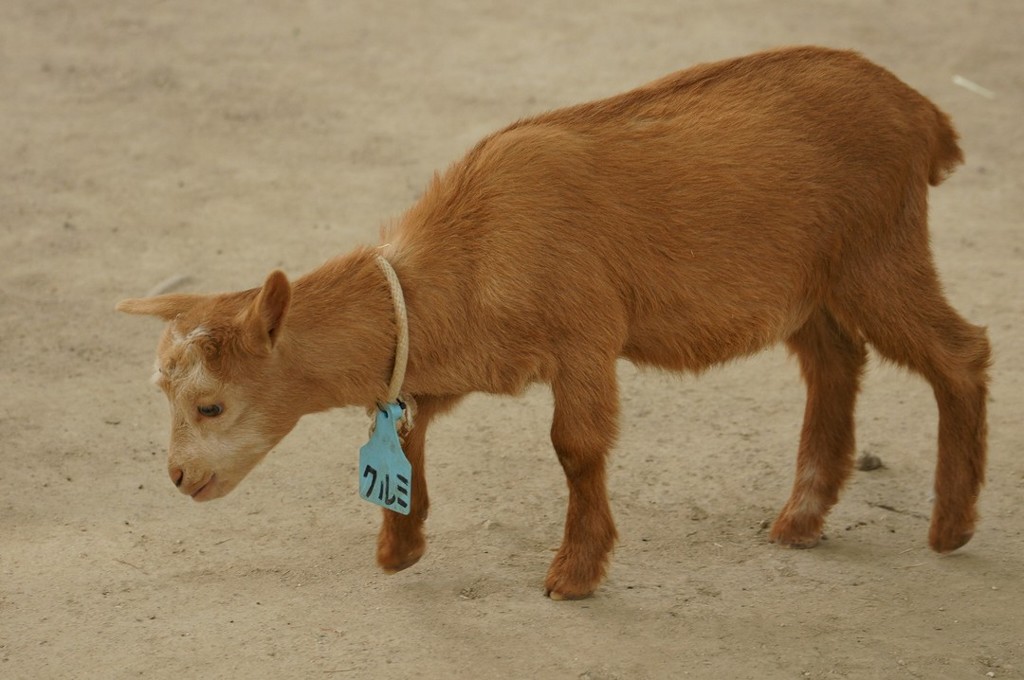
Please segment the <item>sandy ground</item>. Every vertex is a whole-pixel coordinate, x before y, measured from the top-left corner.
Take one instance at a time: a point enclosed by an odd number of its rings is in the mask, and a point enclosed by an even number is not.
[[[0,5],[0,662],[0,677],[437,678],[1024,678],[1022,341],[1024,172],[1024,2],[796,2],[634,0],[628,3],[440,2],[5,0]],[[368,422],[356,409],[306,418],[231,497],[200,506],[177,494],[165,473],[166,405],[149,377],[159,322],[115,315],[112,305],[178,275],[191,277],[180,290],[212,291],[256,286],[273,266],[297,275],[358,243],[375,243],[379,224],[411,204],[433,170],[454,160],[484,133],[525,114],[614,93],[690,64],[795,42],[857,48],[894,71],[949,111],[961,131],[969,163],[932,195],[933,243],[949,296],[969,319],[989,326],[996,357],[990,412],[990,469],[978,534],[963,551],[941,558],[925,547],[936,430],[935,402],[925,382],[873,360],[859,409],[859,448],[882,458],[886,468],[857,474],[830,518],[827,543],[807,552],[768,545],[765,528],[788,494],[804,398],[796,366],[780,349],[695,377],[643,373],[622,365],[623,433],[611,465],[611,494],[621,536],[607,583],[590,600],[559,604],[542,597],[542,577],[561,535],[566,487],[547,438],[551,406],[548,390],[536,387],[520,399],[475,396],[432,430],[429,461],[433,502],[428,555],[412,569],[392,577],[378,572],[373,557],[378,511],[357,497],[355,464]],[[958,74],[994,92],[991,98],[953,84]]]

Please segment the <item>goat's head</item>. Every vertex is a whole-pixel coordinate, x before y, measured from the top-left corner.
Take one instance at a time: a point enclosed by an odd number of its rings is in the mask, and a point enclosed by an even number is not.
[[[172,294],[122,301],[116,309],[127,313],[159,316],[168,322],[158,346],[153,382],[165,392],[171,409],[171,434],[168,459],[169,475],[178,488],[199,502],[227,495],[294,426],[301,415],[291,395],[287,393],[286,360],[281,350],[283,325],[291,299],[291,285],[283,273],[275,270],[260,289],[219,295]]]

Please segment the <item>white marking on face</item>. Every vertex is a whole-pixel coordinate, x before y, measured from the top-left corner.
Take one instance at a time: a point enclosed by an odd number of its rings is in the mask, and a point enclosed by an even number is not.
[[[207,328],[202,325],[198,325],[184,337],[183,342],[187,343],[201,337],[208,337],[210,334]]]
[[[178,329],[172,328],[171,335],[172,349],[164,354],[172,356],[164,366],[158,359],[157,374],[152,377],[161,386],[168,385],[176,395],[190,395],[194,397],[197,393],[217,392],[220,383],[210,373],[206,365],[206,359],[202,343],[196,341],[211,335],[204,326],[198,326],[184,336]]]
[[[188,366],[183,367],[175,378],[179,390],[186,395],[190,395],[196,392],[213,392],[218,383],[211,375],[202,359],[195,356]]]

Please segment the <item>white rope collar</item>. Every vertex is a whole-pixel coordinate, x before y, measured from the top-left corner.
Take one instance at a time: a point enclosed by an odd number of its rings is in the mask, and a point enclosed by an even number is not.
[[[396,272],[388,260],[378,252],[375,257],[377,263],[383,272],[388,283],[393,303],[396,323],[397,339],[393,372],[389,384],[387,396],[387,403],[400,403],[404,409],[401,421],[401,429],[406,432],[412,428],[413,410],[414,406],[410,398],[400,399],[402,385],[404,381],[407,365],[409,344],[408,329],[408,318],[402,288]]]

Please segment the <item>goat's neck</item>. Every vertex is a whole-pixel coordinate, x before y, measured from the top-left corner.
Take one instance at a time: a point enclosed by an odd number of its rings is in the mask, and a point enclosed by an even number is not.
[[[286,322],[286,344],[281,351],[285,380],[301,380],[310,397],[310,412],[351,405],[371,406],[385,398],[394,365],[397,342],[394,305],[388,283],[375,258],[375,249],[360,249],[325,264],[294,282],[292,306]],[[451,300],[466,293],[461,286],[451,285],[453,261],[426,263],[417,258],[399,256],[392,260],[405,296],[410,336],[408,364],[402,391],[414,395],[459,393],[460,385],[453,381],[451,357],[458,357],[464,334],[464,321],[458,320],[458,310],[464,308],[461,300]]]
[[[294,282],[292,300],[279,350],[281,379],[301,382],[304,398],[308,399],[308,413],[348,405],[370,406],[385,397],[394,359],[396,343],[393,305],[387,283],[374,258],[373,250],[362,249],[332,260]]]

